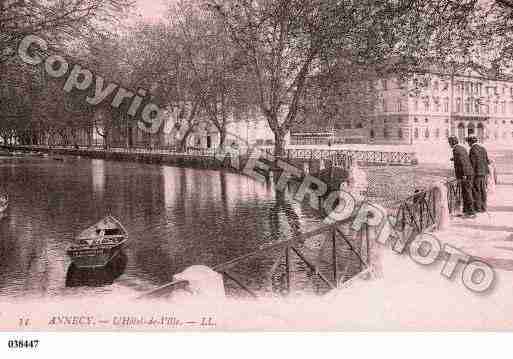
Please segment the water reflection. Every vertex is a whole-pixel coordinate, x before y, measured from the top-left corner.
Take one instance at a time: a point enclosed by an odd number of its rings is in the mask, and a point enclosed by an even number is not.
[[[109,262],[106,267],[90,269],[84,268],[78,268],[72,263],[69,267],[66,275],[66,279],[65,283],[66,287],[78,287],[85,286],[96,287],[113,284],[116,279],[122,275],[126,268],[127,262],[127,257],[125,253],[121,251],[118,255]]]
[[[104,164],[105,164],[103,160],[93,159],[91,162],[91,172],[93,189],[96,195],[102,197],[104,192],[105,184],[105,171]]]
[[[200,264],[213,266],[257,249],[264,244],[289,238],[295,234],[317,228],[319,221],[317,212],[276,195],[272,186],[232,173],[110,161],[67,158],[63,161],[50,161],[40,157],[3,165],[0,160],[0,182],[7,187],[11,200],[8,217],[0,221],[0,295],[69,295],[66,285],[79,287],[72,294],[98,294],[90,287],[114,281],[116,289],[120,286],[138,290],[147,290],[172,280],[173,275],[191,265]],[[123,222],[129,234],[130,245],[125,251],[126,262],[124,272],[116,265],[107,273],[82,273],[71,266],[65,252],[68,245],[78,233],[109,213]],[[117,280],[110,278],[119,272]]]

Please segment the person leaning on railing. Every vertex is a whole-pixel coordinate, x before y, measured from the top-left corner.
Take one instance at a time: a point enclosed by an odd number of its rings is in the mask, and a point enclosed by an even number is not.
[[[473,169],[474,174],[473,181],[474,211],[479,212],[486,212],[487,206],[487,178],[490,174],[489,166],[490,162],[486,149],[478,143],[478,139],[474,136],[470,136],[467,140],[470,147],[469,156]]]
[[[449,144],[453,151],[453,156],[452,160],[454,165],[455,177],[460,181],[463,200],[463,210],[465,218],[475,218],[473,188],[473,179],[474,171],[467,151],[463,146],[459,144],[457,137],[451,135],[448,139]]]

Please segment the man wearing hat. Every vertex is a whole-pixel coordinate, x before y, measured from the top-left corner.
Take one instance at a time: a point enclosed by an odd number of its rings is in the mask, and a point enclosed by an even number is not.
[[[450,136],[448,139],[449,144],[453,151],[453,156],[452,160],[454,164],[455,174],[456,178],[460,181],[463,200],[463,210],[465,217],[475,218],[473,192],[473,168],[466,150],[463,146],[459,144],[458,138],[455,136]]]
[[[486,212],[487,192],[487,177],[490,173],[489,168],[489,163],[490,163],[486,149],[478,143],[477,137],[472,136],[467,139],[470,147],[469,156],[473,169],[474,174],[473,181],[473,191],[475,211],[480,212]]]

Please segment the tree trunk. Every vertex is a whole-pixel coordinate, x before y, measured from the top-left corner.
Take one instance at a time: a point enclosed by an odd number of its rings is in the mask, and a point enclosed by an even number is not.
[[[107,150],[109,149],[109,143],[110,139],[109,132],[106,132],[104,138],[103,136],[104,144],[104,149]]]
[[[223,130],[219,130],[219,149],[224,150],[226,139],[226,129],[221,129]]]
[[[87,145],[88,147],[92,147],[93,143],[93,128],[87,128],[86,131],[87,131],[86,135],[87,139]]]
[[[275,131],[274,134],[275,137],[274,154],[277,157],[283,157],[285,154],[285,134],[281,131]]]
[[[71,141],[74,148],[78,148],[78,138],[77,129],[71,129]]]
[[[51,147],[53,146],[55,141],[54,140],[55,133],[52,131],[51,130],[48,134],[48,146]]]
[[[186,152],[187,148],[187,142],[190,135],[192,134],[193,130],[191,129],[187,129],[183,137],[180,142],[180,151],[185,152]]]

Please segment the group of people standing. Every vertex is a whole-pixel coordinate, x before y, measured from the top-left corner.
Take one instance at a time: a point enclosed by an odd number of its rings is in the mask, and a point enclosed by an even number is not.
[[[490,174],[490,161],[486,149],[478,143],[477,137],[473,136],[468,137],[467,141],[470,147],[468,153],[464,146],[460,144],[457,137],[451,136],[448,140],[453,152],[453,156],[452,160],[454,164],[455,174],[456,178],[460,181],[463,201],[463,215],[467,218],[472,218],[476,217],[476,213],[487,211],[487,181]]]

